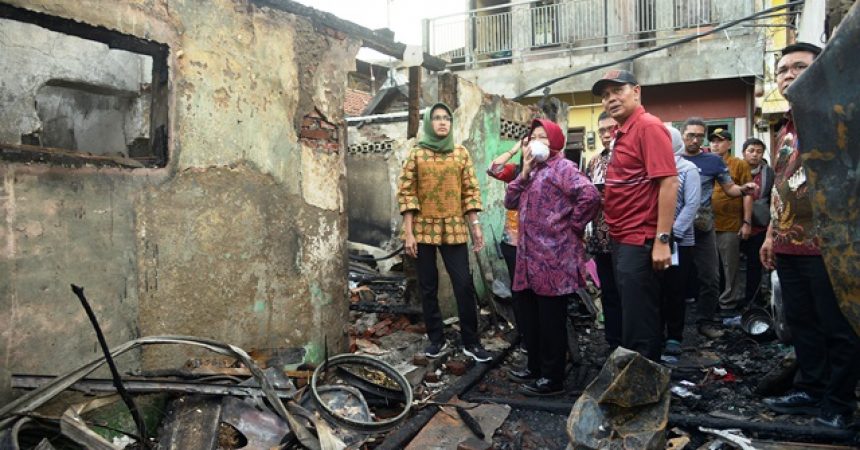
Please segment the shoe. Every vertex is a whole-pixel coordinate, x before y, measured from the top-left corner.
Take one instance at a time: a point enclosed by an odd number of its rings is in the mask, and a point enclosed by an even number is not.
[[[444,342],[438,343],[431,343],[426,347],[424,352],[426,356],[430,358],[434,358],[439,357],[442,353],[447,347],[447,343],[443,341]]]
[[[533,381],[539,378],[539,376],[531,371],[527,368],[519,370],[509,370],[508,374],[508,378],[512,381],[518,383],[528,383]]]
[[[530,383],[524,384],[520,389],[521,393],[528,396],[544,396],[559,395],[565,393],[562,383],[556,383],[547,378],[540,378]]]
[[[679,357],[674,355],[663,354],[662,356],[661,354],[660,362],[669,367],[673,367],[677,365],[680,361]]]
[[[463,349],[463,353],[468,356],[472,357],[476,362],[482,362],[480,363],[488,362],[492,360],[492,355],[488,352],[479,344],[472,344],[474,345],[465,346]]]
[[[703,322],[698,325],[698,332],[702,335],[710,339],[718,339],[724,335],[724,331],[719,328],[719,327],[712,323]]]
[[[717,314],[719,318],[723,319],[728,318],[732,318],[741,315],[738,309],[736,308],[720,308],[719,312]]]
[[[784,414],[802,414],[815,415],[819,414],[818,399],[812,396],[808,392],[797,390],[791,390],[788,394],[777,397],[767,397],[762,402],[770,409],[776,412]]]
[[[682,353],[681,343],[676,340],[670,339],[666,341],[663,353],[666,355],[677,356],[681,355]]]
[[[837,429],[844,429],[848,428],[849,418],[847,415],[836,413],[822,411],[815,419],[815,424]]]

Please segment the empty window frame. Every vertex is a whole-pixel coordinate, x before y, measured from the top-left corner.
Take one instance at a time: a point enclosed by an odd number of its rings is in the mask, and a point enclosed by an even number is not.
[[[167,161],[168,89],[167,60],[169,49],[166,45],[113,31],[0,3],[0,66],[5,68],[0,75],[0,159],[7,161],[48,163],[78,166],[86,164],[135,168],[165,166]]]

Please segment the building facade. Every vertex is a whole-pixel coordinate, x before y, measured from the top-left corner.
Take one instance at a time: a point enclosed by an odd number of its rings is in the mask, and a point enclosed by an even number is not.
[[[470,0],[467,5],[470,9],[461,14],[429,19],[424,22],[424,44],[427,51],[451,61],[450,68],[488,92],[530,103],[539,101],[547,92],[540,89],[527,95],[521,95],[550,79],[561,78],[550,86],[549,94],[570,105],[568,115],[568,148],[580,150],[583,162],[600,149],[596,121],[602,109],[599,99],[591,95],[590,88],[607,67],[625,68],[635,73],[642,86],[643,105],[667,123],[679,124],[689,116],[702,116],[710,129],[727,128],[736,136],[734,154],[740,154],[742,141],[749,136],[768,138],[774,117],[785,110],[786,105],[769,100],[775,90],[772,71],[774,49],[786,42],[794,11],[780,10],[759,19],[751,16],[786,2],[762,0],[592,0],[524,1]],[[708,31],[713,32],[686,43],[677,43],[682,39]],[[585,72],[579,75],[565,76],[576,71]],[[719,29],[737,20],[737,25]]]

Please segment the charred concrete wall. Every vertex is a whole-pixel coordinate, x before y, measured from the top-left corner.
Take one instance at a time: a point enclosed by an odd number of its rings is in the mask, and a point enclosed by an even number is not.
[[[0,394],[8,399],[10,372],[60,373],[98,355],[92,331],[69,288],[69,283],[84,285],[111,345],[145,334],[189,334],[223,340],[247,348],[305,346],[310,360],[321,358],[323,341],[335,352],[343,348],[343,327],[347,318],[345,295],[346,265],[344,246],[346,238],[343,97],[347,75],[360,42],[282,11],[255,7],[246,0],[214,0],[203,2],[61,0],[12,0],[7,4],[168,45],[169,159],[166,167],[133,169],[62,165],[49,162],[26,164],[0,160],[0,240]],[[185,348],[150,348],[125,360],[125,368],[175,366],[191,355]]]
[[[3,103],[0,113],[0,142],[16,144],[23,143],[85,151],[96,154],[115,152],[128,156],[127,147],[138,139],[148,139],[149,125],[148,121],[150,97],[147,89],[151,82],[152,57],[111,48],[106,44],[46,29],[37,25],[9,19],[0,19],[0,43],[4,51],[0,54],[0,66],[4,67],[0,80]]]

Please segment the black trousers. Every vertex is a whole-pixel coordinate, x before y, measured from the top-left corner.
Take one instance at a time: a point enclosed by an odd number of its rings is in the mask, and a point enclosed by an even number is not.
[[[665,325],[666,338],[680,342],[683,340],[683,332],[685,323],[687,284],[691,278],[693,263],[693,247],[678,245],[678,265],[668,268],[663,275],[661,312]]]
[[[720,264],[716,241],[716,234],[713,230],[705,232],[695,229],[695,243],[693,255],[698,287],[696,301],[692,308],[691,315],[695,318],[697,323],[714,321],[719,306],[720,286]]]
[[[507,267],[511,282],[511,289],[513,286],[513,282],[516,266],[516,257],[517,247],[503,242],[499,244]],[[512,309],[513,309],[515,325],[523,343],[525,342],[524,335],[525,326],[523,320],[522,303],[519,297],[519,293],[512,290]]]
[[[746,257],[746,276],[744,304],[739,306],[744,306],[748,305],[755,300],[755,297],[760,297],[761,293],[757,291],[762,282],[762,273],[763,267],[759,255],[759,251],[766,237],[766,230],[755,235],[751,235],[747,240],[741,242],[741,251]]]
[[[621,299],[616,284],[614,270],[611,253],[596,253],[594,258],[597,269],[598,276],[600,280],[601,300],[604,318],[604,326],[605,338],[610,348],[610,352],[622,344],[622,314]]]
[[[563,383],[567,351],[567,296],[541,296],[529,290],[519,292],[524,321],[526,349],[528,350],[528,369],[534,373],[551,380],[555,383]]]
[[[657,273],[653,269],[651,255],[653,240],[649,240],[645,245],[632,245],[613,242],[613,258],[615,273],[623,311],[622,320],[622,346],[635,351],[652,360],[659,362],[663,343],[663,320],[661,314],[661,281]]]
[[[802,256],[778,254],[776,260],[785,309],[786,319],[792,331],[798,366],[798,372],[794,381],[795,387],[822,397],[821,407],[823,411],[853,415],[855,397],[854,393],[860,374],[860,341],[838,306],[822,256]]]
[[[418,244],[418,250],[416,266],[419,287],[422,298],[423,315],[428,336],[431,341],[435,343],[443,342],[444,334],[442,316],[438,301],[438,273],[436,263],[436,249],[440,252],[447,272],[451,280],[457,304],[461,333],[462,345],[467,346],[480,343],[477,333],[477,309],[472,277],[469,270],[468,251],[466,244],[451,245],[442,245]]]

